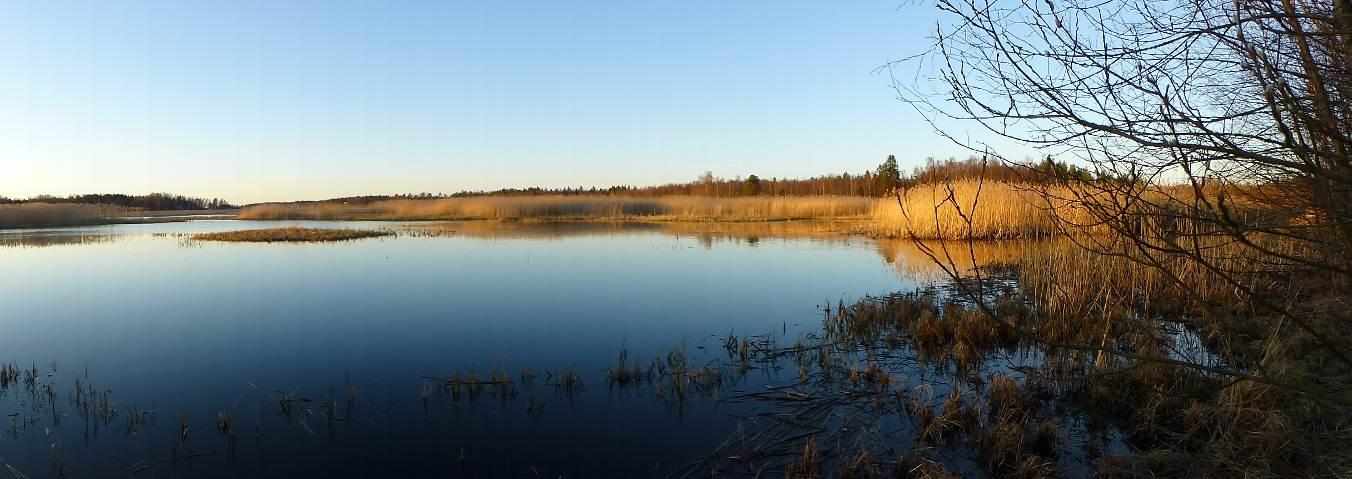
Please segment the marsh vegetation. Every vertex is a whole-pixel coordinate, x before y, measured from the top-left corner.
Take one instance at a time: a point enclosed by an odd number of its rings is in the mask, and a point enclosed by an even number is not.
[[[1058,233],[1057,218],[1047,210],[1062,207],[1062,220],[1069,219],[1068,200],[1046,202],[1046,186],[1027,183],[985,182],[973,179],[943,184],[922,183],[898,192],[905,208],[915,213],[906,215],[896,199],[845,196],[787,197],[735,197],[731,198],[666,196],[645,198],[599,196],[538,196],[387,200],[364,204],[311,203],[254,205],[242,209],[239,218],[253,220],[375,220],[396,221],[441,220],[608,221],[695,222],[755,222],[797,220],[830,220],[850,223],[843,230],[877,236],[916,236],[929,239],[1014,239],[1047,237]],[[982,208],[972,208],[977,197],[981,198]],[[972,215],[970,226],[963,215]],[[1053,191],[1069,193],[1063,187]]]
[[[26,204],[0,204],[0,228],[30,228],[103,224],[113,221],[117,218],[128,215],[132,210],[126,207],[103,205],[75,204],[24,203]]]
[[[302,227],[283,227],[275,228],[232,231],[192,234],[189,239],[199,241],[242,242],[323,242],[344,241],[394,235],[393,231],[375,230],[306,228]]]
[[[316,203],[255,205],[242,209],[239,218],[254,220],[379,220],[410,221],[414,220],[527,219],[547,219],[685,221],[771,221],[775,220],[862,217],[868,215],[874,201],[870,198],[837,196],[717,198],[713,197],[673,196],[646,198],[599,196],[527,196],[511,197],[489,196],[479,197],[415,200],[387,200],[364,204]]]
[[[8,204],[0,203],[0,229],[47,228],[56,227],[181,221],[193,218],[212,216],[219,217],[233,217],[237,210],[230,209],[210,210],[147,210],[110,204],[25,202]]]
[[[1347,146],[1352,119],[1344,105],[1352,88],[1347,59],[1352,52],[1352,17],[1348,5],[1281,2],[1011,2],[952,1],[939,4],[946,16],[930,53],[887,66],[899,96],[934,121],[952,121],[1077,160],[1082,168],[1061,168],[1050,161],[1027,170],[1028,197],[1047,214],[1046,226],[1071,247],[1043,249],[1001,270],[949,271],[954,293],[996,331],[1006,331],[1040,351],[1037,363],[1019,369],[1057,397],[1087,399],[1123,421],[1127,451],[1097,460],[1096,472],[1109,476],[1197,477],[1206,475],[1244,477],[1341,476],[1351,472],[1352,330],[1346,313],[1352,276],[1352,179]],[[1006,205],[982,197],[983,182],[965,196],[959,181],[941,181],[934,200],[910,207],[905,194],[898,198],[903,237],[924,238],[928,223],[943,231],[943,209],[952,208],[958,237],[976,238],[998,229],[982,219],[984,209],[1000,213]],[[964,336],[956,322],[952,330],[907,324],[915,339]],[[969,253],[963,247],[926,250],[941,266]],[[1041,476],[1058,470],[1012,459],[1028,467],[994,473]],[[1011,165],[985,145],[964,144],[997,165]],[[953,348],[960,363],[981,341],[958,341]],[[1002,270],[1018,287],[1016,296],[998,294]],[[928,75],[909,76],[903,70],[941,64]]]

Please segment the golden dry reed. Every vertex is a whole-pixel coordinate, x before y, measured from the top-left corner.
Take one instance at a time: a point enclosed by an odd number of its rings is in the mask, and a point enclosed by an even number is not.
[[[1177,310],[1192,301],[1205,301],[1217,304],[1234,302],[1235,288],[1224,276],[1241,280],[1251,288],[1269,290],[1278,287],[1266,273],[1274,266],[1257,251],[1223,235],[1192,236],[1180,241],[1193,254],[1205,259],[1213,268],[1205,267],[1195,260],[1151,250],[1149,258],[1131,243],[1103,238],[1081,238],[1077,243],[1064,239],[1045,243],[1043,247],[1026,249],[1017,262],[1020,267],[1020,285],[1056,317],[1084,317],[1103,310],[1105,301],[1124,309],[1141,310],[1159,314],[1185,312]],[[1291,255],[1303,254],[1277,236],[1250,235],[1250,240],[1269,250]],[[1158,249],[1177,248],[1158,240],[1142,240]]]
[[[851,241],[847,234],[857,225],[858,221],[825,219],[798,221],[645,221],[641,222],[619,221],[478,221],[474,220],[408,224],[403,226],[401,233],[413,236],[460,236],[484,239],[530,239],[553,240],[584,236],[645,234],[656,232],[676,236],[692,236],[713,241],[806,238],[844,242]]]
[[[1035,190],[1033,186],[991,181],[960,180],[945,184],[925,184],[906,189],[901,195],[900,205],[895,195],[878,199],[872,214],[872,221],[863,228],[865,232],[879,236],[914,237],[930,239],[1000,239],[1040,237],[1056,234],[1059,230],[1052,211],[1062,219],[1083,225],[1085,216],[1060,198],[1070,198],[1069,192]]]
[[[875,204],[871,198],[836,196],[720,198],[711,197],[677,196],[642,198],[595,196],[518,196],[514,197],[476,197],[427,200],[387,200],[364,205],[325,203],[293,204],[266,204],[247,207],[239,215],[240,219],[261,220],[430,220],[486,219],[606,219],[755,221],[816,218],[867,217]]]
[[[1072,204],[1073,195],[1067,188],[1026,185],[992,181],[960,180],[945,184],[923,184],[906,189],[900,196],[905,215],[895,196],[879,198],[835,196],[721,198],[693,196],[671,196],[648,198],[593,196],[518,196],[451,198],[431,200],[390,200],[364,204],[312,203],[255,205],[241,210],[240,219],[259,220],[454,220],[487,219],[698,221],[767,221],[797,219],[842,219],[856,222],[855,231],[875,236],[910,237],[929,239],[999,239],[1048,237],[1057,234],[1065,224],[1082,226],[1093,222],[1090,217]]]
[[[903,215],[896,199],[837,196],[719,198],[690,196],[643,198],[595,196],[536,196],[452,198],[432,200],[386,200],[363,205],[330,203],[266,204],[243,208],[239,219],[260,220],[395,220],[540,219],[564,220],[573,219],[676,221],[766,221],[796,219],[848,219],[858,222],[856,230],[877,236],[961,239],[969,238],[994,239],[1039,237],[1053,234],[1058,230],[1047,208],[1053,206],[1064,219],[1072,210],[1064,205],[1048,205],[1050,200],[1024,186],[986,181],[977,200],[977,181],[959,181],[946,185],[923,185],[907,189],[903,198],[908,215]],[[963,214],[972,220],[970,232]]]
[[[105,224],[115,218],[129,214],[132,210],[124,207],[107,205],[73,204],[26,203],[28,204],[0,205],[0,228],[54,227],[59,226],[72,226],[98,224]]]

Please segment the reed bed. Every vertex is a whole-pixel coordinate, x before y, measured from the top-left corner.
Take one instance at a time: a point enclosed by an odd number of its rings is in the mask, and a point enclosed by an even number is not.
[[[374,230],[340,229],[326,229],[291,227],[194,234],[190,239],[200,241],[247,242],[324,242],[343,241],[393,235],[392,231]]]
[[[855,222],[849,230],[874,236],[915,237],[930,239],[1002,239],[1044,237],[1059,231],[1050,209],[1055,209],[1062,219],[1081,220],[1068,205],[1069,201],[1049,200],[1029,186],[995,182],[981,184],[978,200],[978,182],[965,180],[945,185],[923,185],[906,190],[903,199],[908,214],[904,215],[895,198],[836,196],[721,198],[692,196],[641,198],[597,196],[535,196],[452,198],[432,200],[387,200],[364,205],[328,203],[268,204],[245,207],[238,218],[249,220],[459,220],[487,219],[516,220],[606,220],[747,222],[804,219],[835,219]],[[973,220],[969,231],[964,215]]]
[[[1001,239],[1046,237],[1064,230],[1058,222],[1079,225],[1092,223],[1090,216],[1072,207],[1072,193],[1064,188],[963,180],[950,183],[913,186],[902,193],[905,215],[895,197],[874,198],[845,196],[764,197],[723,198],[692,196],[670,196],[650,198],[595,196],[530,196],[453,198],[430,200],[387,200],[364,205],[327,203],[267,204],[244,207],[238,218],[254,220],[461,220],[484,219],[517,220],[606,220],[746,222],[804,219],[831,219],[855,222],[852,231],[877,236],[935,239]]]
[[[1069,192],[1053,187],[1051,191],[1042,191],[1028,185],[988,181],[960,180],[945,184],[929,184],[912,187],[900,194],[900,203],[895,195],[878,199],[872,211],[870,222],[863,226],[862,231],[875,236],[912,237],[928,239],[1002,239],[1045,237],[1058,233],[1057,217],[1076,223],[1089,223],[1088,217],[1071,206],[1070,201],[1059,199],[1071,197]]]
[[[1108,477],[1196,477],[1200,475],[1267,477],[1342,475],[1350,459],[1340,446],[1352,440],[1346,407],[1348,373],[1280,317],[1238,300],[1234,278],[1259,295],[1268,295],[1335,335],[1347,303],[1328,299],[1320,281],[1228,237],[1190,230],[1182,223],[1175,238],[1152,238],[1149,258],[1133,242],[1107,235],[1061,238],[1018,251],[970,251],[963,245],[954,248],[957,262],[972,255],[977,267],[957,264],[959,275],[982,269],[982,278],[967,277],[939,287],[840,304],[826,310],[824,334],[790,346],[756,345],[748,359],[746,341],[727,340],[731,363],[761,365],[785,358],[794,361],[782,369],[798,373],[766,391],[733,396],[764,401],[779,416],[793,417],[798,426],[782,429],[767,421],[752,434],[738,434],[696,468],[758,473],[726,458],[796,457],[806,446],[780,439],[807,437],[837,445],[830,461],[802,451],[803,464],[770,462],[767,471],[803,472],[811,455],[814,470],[841,470],[827,477],[883,477],[867,463],[910,476],[920,464],[946,460],[958,450],[972,451],[971,463],[993,476],[1053,477],[1065,474],[1064,453],[1082,454],[1093,473]],[[893,463],[876,454],[906,443],[904,437],[857,438],[806,427],[822,408],[854,408],[840,414],[862,425],[877,422],[860,403],[880,408],[876,417],[895,414],[887,398],[896,398],[912,422],[915,447]],[[1133,452],[1101,457],[1103,446],[1087,445],[1081,453],[1067,446],[1069,437],[1101,437],[1113,430]],[[890,378],[912,373],[917,364],[945,376],[946,394],[937,394],[924,379],[910,390]],[[1306,254],[1279,237],[1254,234],[1248,240],[1291,256]],[[1186,242],[1190,254],[1203,256],[1210,269],[1183,255],[1164,254],[1173,242]],[[1057,411],[1074,410],[1078,420],[1065,421]],[[978,293],[956,292],[964,283]]]
[[[838,196],[722,198],[687,196],[640,198],[597,196],[521,196],[517,197],[480,197],[427,200],[391,200],[362,205],[327,203],[281,204],[267,204],[245,207],[238,218],[253,220],[401,220],[528,219],[625,219],[691,221],[719,220],[724,221],[758,221],[817,218],[868,217],[875,203],[870,198]]]
[[[401,233],[417,237],[443,237],[458,236],[483,239],[515,239],[558,240],[577,237],[602,236],[615,236],[658,233],[667,235],[706,238],[711,240],[742,239],[755,242],[764,239],[812,239],[849,241],[849,234],[858,222],[843,220],[814,220],[785,221],[744,221],[726,222],[704,221],[629,221],[625,220],[607,221],[532,220],[523,221],[475,220],[408,224],[401,229]]]
[[[133,210],[125,207],[108,205],[32,203],[25,204],[0,205],[0,229],[11,228],[30,228],[106,224],[117,218],[130,214]]]
[[[1216,307],[1235,303],[1236,293],[1235,280],[1257,294],[1280,294],[1285,276],[1297,273],[1291,265],[1273,258],[1228,236],[1216,235],[1197,235],[1177,240],[1171,244],[1158,239],[1146,241],[1143,248],[1130,241],[1092,238],[1073,241],[1066,239],[1045,242],[1036,248],[1028,248],[1010,264],[1018,267],[1020,285],[1050,314],[1060,317],[1080,317],[1105,311],[1105,303],[1112,303],[1111,311],[1134,311],[1147,316],[1170,315],[1201,315]],[[1304,255],[1295,244],[1274,237],[1254,234],[1247,239],[1267,249],[1293,256]],[[1203,259],[1211,268],[1204,266],[1195,259],[1168,252],[1172,248],[1180,248]]]
[[[1073,433],[1089,438],[1089,423],[1058,422],[1052,402],[1030,392],[1019,383],[1023,373],[1007,373],[1010,358],[1029,350],[1012,328],[1002,327],[972,306],[951,302],[939,288],[868,298],[826,309],[822,334],[801,337],[790,346],[770,336],[728,337],[723,343],[728,356],[722,366],[733,371],[775,370],[798,371],[769,385],[747,391],[730,391],[722,400],[732,403],[756,403],[765,408],[703,460],[681,469],[682,477],[728,476],[765,477],[955,477],[943,469],[945,464],[960,464],[967,474],[1006,477],[1055,477],[1059,459],[1076,460],[1082,453],[1062,439]],[[997,304],[1002,319],[1018,322],[1030,319],[1032,312],[1007,289]],[[916,369],[937,371],[939,378],[915,377]],[[908,418],[897,427],[879,426],[896,417]]]

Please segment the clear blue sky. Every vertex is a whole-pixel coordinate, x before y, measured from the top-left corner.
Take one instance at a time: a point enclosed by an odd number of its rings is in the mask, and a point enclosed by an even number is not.
[[[932,5],[901,1],[709,1],[247,2],[71,2],[46,0],[0,2],[0,195],[165,191],[248,202],[318,198],[371,193],[436,192],[522,186],[639,185],[692,180],[707,168],[719,176],[799,177],[872,168],[891,152],[908,168],[931,156],[964,155],[960,149],[938,138],[912,109],[894,99],[887,76],[873,73],[876,67],[924,48],[937,15]]]

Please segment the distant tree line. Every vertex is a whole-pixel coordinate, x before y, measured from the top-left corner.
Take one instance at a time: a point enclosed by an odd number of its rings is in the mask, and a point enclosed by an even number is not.
[[[1079,166],[1056,160],[1049,156],[1039,161],[1028,159],[1020,161],[983,160],[979,155],[962,160],[950,159],[936,162],[933,158],[928,158],[924,165],[915,168],[913,173],[907,178],[902,179],[899,186],[909,186],[921,184],[934,184],[952,180],[984,178],[988,181],[995,181],[1013,183],[1041,183],[1071,181],[1090,181],[1107,180],[1108,176],[1090,171]]]
[[[150,210],[198,210],[235,208],[225,199],[213,198],[209,199],[162,193],[153,193],[145,195],[108,194],[88,194],[72,195],[63,197],[48,195],[41,195],[25,199],[14,199],[0,196],[0,204],[48,203],[59,204],[102,204],[113,205]]]
[[[902,173],[894,156],[890,155],[873,170],[854,174],[846,172],[802,179],[764,178],[754,174],[745,177],[721,178],[707,171],[691,182],[646,186],[618,185],[606,187],[508,188],[489,191],[477,190],[452,193],[428,193],[354,196],[328,199],[322,202],[353,204],[368,204],[380,201],[403,199],[434,199],[460,197],[501,196],[601,196],[652,197],[678,195],[724,197],[765,196],[797,196],[822,195],[881,197],[900,187],[904,188],[924,184],[983,177],[991,181],[1031,183],[1051,181],[1052,178],[1090,180],[1098,178],[1086,170],[1048,157],[1039,162],[1031,160],[1021,162],[983,161],[979,156],[963,160],[951,159],[940,161],[929,158],[910,173]]]
[[[676,195],[726,197],[761,196],[799,196],[822,195],[881,197],[900,187],[982,177],[992,181],[1031,182],[1072,179],[1088,181],[1103,178],[1076,166],[1046,158],[1039,162],[1028,160],[1021,162],[983,161],[978,157],[937,161],[932,158],[903,175],[894,156],[890,155],[873,170],[854,174],[847,172],[800,179],[766,178],[753,174],[746,177],[720,178],[708,170],[692,182],[645,186],[619,185],[606,187],[508,188],[489,191],[463,191],[455,193],[427,193],[353,196],[328,199],[320,202],[354,204],[368,204],[380,201],[403,199],[435,199],[455,197],[560,195],[565,196],[597,195],[602,196],[651,197]],[[41,195],[25,199],[14,199],[0,196],[0,205],[30,203],[105,204],[152,210],[192,210],[227,209],[237,207],[224,199],[191,197],[162,193],[144,195],[108,194],[85,194],[65,196]],[[299,201],[293,203],[312,203],[316,201]]]

